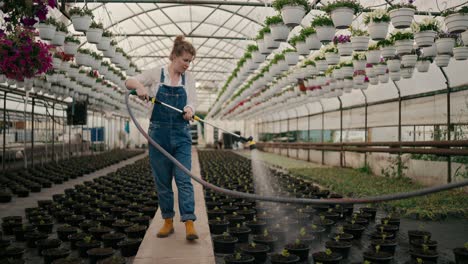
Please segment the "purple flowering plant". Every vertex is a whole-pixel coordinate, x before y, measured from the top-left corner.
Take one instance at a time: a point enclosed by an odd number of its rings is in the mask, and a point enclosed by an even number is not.
[[[57,7],[57,0],[2,0],[3,4],[0,9],[4,14],[4,18],[7,31],[11,31],[18,25],[22,25],[28,27],[32,27],[36,22],[44,21],[47,17],[48,12],[50,7],[52,9]]]
[[[22,81],[26,78],[31,78],[38,74],[46,72],[52,68],[52,55],[50,52],[51,46],[43,42],[35,40],[36,31],[28,28],[17,26],[13,32],[0,35],[0,70],[7,78]]]
[[[336,45],[340,43],[347,43],[351,41],[350,36],[348,35],[338,35],[333,38],[333,43]]]

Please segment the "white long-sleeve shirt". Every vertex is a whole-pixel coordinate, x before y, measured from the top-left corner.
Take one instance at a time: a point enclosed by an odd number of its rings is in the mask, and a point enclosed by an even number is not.
[[[161,67],[157,67],[145,71],[129,79],[135,79],[141,83],[147,88],[149,96],[154,97],[157,95],[158,90],[161,83]],[[196,89],[195,85],[195,81],[192,75],[189,71],[185,71],[185,83],[184,87],[186,91],[187,95],[187,104],[184,108],[185,112],[186,107],[190,107],[193,113],[195,113],[197,102]],[[164,84],[171,86],[171,81],[168,66],[163,67],[164,71]],[[180,77],[177,86],[182,86],[182,77]],[[150,111],[152,111],[153,106]]]

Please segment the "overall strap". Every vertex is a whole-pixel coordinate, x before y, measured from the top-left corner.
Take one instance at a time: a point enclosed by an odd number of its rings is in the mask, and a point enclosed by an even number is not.
[[[185,86],[185,73],[183,73],[181,74],[182,82],[182,86]]]
[[[163,66],[161,69],[160,82],[162,84],[163,84],[165,80],[164,70]]]

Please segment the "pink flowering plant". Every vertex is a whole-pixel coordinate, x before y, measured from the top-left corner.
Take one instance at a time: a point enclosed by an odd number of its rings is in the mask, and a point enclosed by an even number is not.
[[[28,27],[32,27],[35,23],[43,21],[47,18],[49,8],[53,9],[57,7],[57,0],[3,0],[3,6],[0,7],[0,9],[4,14],[4,18],[7,31],[11,31],[18,25],[22,25]]]
[[[341,44],[350,42],[351,40],[349,35],[338,35],[333,38],[333,43],[336,45],[340,43],[341,43]]]
[[[17,27],[14,32],[7,34],[0,34],[0,70],[7,78],[19,81],[24,81],[24,78],[31,78],[39,74],[46,72],[52,68],[52,55],[50,51],[51,46],[35,39],[36,32],[31,29],[21,27]]]

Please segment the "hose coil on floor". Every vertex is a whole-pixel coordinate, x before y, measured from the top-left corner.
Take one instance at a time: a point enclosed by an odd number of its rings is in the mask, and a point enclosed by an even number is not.
[[[426,188],[404,193],[387,194],[385,195],[359,198],[320,199],[301,198],[266,196],[262,196],[250,193],[245,193],[222,188],[207,182],[200,178],[194,175],[178,161],[151,138],[148,135],[143,129],[134,116],[129,104],[130,92],[125,94],[125,101],[130,117],[139,131],[149,142],[153,146],[190,177],[204,187],[223,194],[240,198],[264,201],[284,203],[311,204],[361,204],[385,202],[389,201],[398,200],[421,196],[443,191],[461,187],[468,186],[468,180],[432,187]]]

